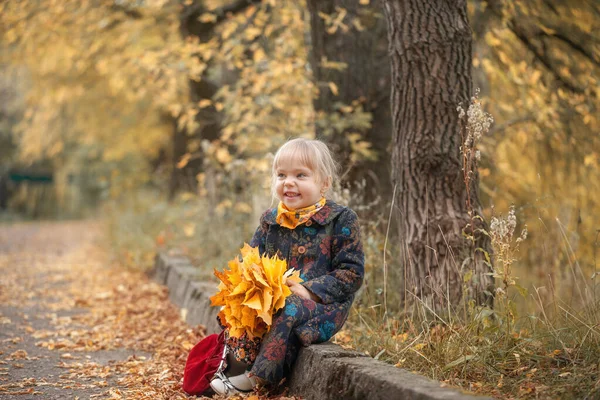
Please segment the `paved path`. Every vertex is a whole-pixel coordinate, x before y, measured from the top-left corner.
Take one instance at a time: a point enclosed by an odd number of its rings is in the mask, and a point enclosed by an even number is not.
[[[148,281],[144,274],[112,265],[100,240],[102,230],[98,223],[88,222],[32,223],[0,225],[0,399],[42,399],[133,398],[164,399],[187,398],[180,390],[181,374],[187,351],[203,334],[199,329],[191,330],[181,321],[177,310],[168,302],[165,288]]]

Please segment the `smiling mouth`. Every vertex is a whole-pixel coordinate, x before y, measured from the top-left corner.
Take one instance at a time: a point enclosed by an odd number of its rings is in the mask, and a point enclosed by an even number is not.
[[[291,193],[287,192],[283,194],[285,195],[283,196],[292,198],[294,197],[298,197],[301,195],[297,193]]]

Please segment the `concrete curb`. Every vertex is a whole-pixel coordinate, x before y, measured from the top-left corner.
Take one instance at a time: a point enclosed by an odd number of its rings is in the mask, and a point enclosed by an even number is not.
[[[472,395],[452,388],[443,387],[440,383],[430,379],[373,359],[355,351],[345,350],[339,346],[331,343],[324,343],[309,346],[301,349],[289,382],[290,394],[299,396],[307,400],[334,400],[345,399],[394,400],[398,399],[417,400],[483,400],[492,398]],[[218,308],[210,306],[210,296],[216,292],[215,284],[197,281],[197,270],[185,256],[160,253],[155,257],[155,266],[150,275],[156,281],[168,287],[170,300],[184,310],[185,319],[187,323],[194,326],[200,324],[206,327],[207,334],[218,333],[220,329],[216,321]]]
[[[171,255],[164,253],[158,253],[155,258],[155,265],[150,274],[153,279],[159,283],[165,285],[169,290],[169,298],[171,302],[181,308],[186,322],[191,326],[200,325],[205,326],[207,334],[218,333],[220,330],[217,320],[218,308],[210,305],[210,296],[214,294],[216,288],[214,284],[197,281],[197,268],[192,266],[188,258],[178,255]]]

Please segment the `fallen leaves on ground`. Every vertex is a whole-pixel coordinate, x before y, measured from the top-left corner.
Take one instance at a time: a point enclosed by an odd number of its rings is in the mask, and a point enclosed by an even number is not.
[[[0,255],[0,269],[4,276],[0,293],[0,303],[11,305],[35,305],[45,310],[40,316],[48,320],[54,329],[37,330],[26,322],[21,328],[24,334],[36,339],[36,346],[61,353],[58,366],[65,371],[55,383],[40,377],[32,377],[19,382],[0,383],[0,395],[40,394],[36,389],[47,385],[63,388],[107,388],[101,393],[89,398],[129,399],[192,399],[182,391],[181,384],[185,361],[190,347],[204,337],[204,327],[190,327],[181,319],[179,311],[169,302],[166,288],[149,280],[144,273],[121,267],[118,262],[110,262],[105,249],[97,240],[101,235],[101,227],[79,222],[43,225],[30,240],[40,244],[38,248],[25,246],[20,250]],[[104,364],[94,361],[94,352],[115,350],[125,348],[141,353],[119,361],[110,361]],[[20,349],[0,357],[6,362],[30,359],[26,351]],[[31,278],[32,273],[50,278],[37,286]],[[57,310],[76,311],[67,316],[57,316]],[[26,264],[28,268],[12,268],[16,262]],[[34,254],[34,248],[49,254]],[[243,398],[258,399],[254,393]],[[12,323],[3,317],[1,323]]]

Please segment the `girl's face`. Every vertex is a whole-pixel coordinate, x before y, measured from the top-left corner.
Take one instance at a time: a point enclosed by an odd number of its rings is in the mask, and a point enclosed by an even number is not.
[[[293,210],[303,208],[314,204],[318,202],[327,188],[327,182],[319,183],[318,177],[315,172],[291,158],[280,159],[276,172],[276,180],[275,187],[277,196],[289,210]]]

